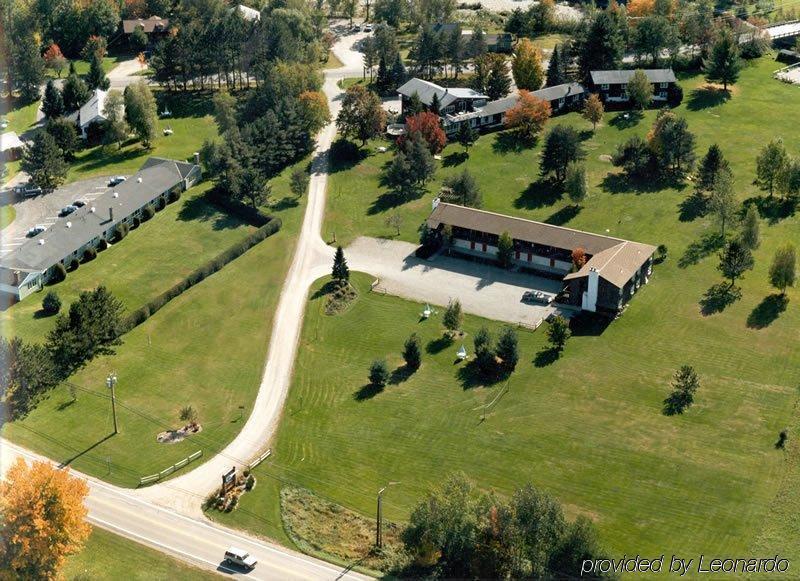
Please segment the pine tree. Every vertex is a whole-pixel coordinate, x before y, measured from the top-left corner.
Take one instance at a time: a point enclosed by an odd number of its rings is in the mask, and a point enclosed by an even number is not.
[[[750,204],[746,213],[742,225],[741,240],[745,246],[752,250],[754,250],[758,248],[760,244],[760,236],[759,217],[758,212],[754,204]]]
[[[44,131],[39,131],[34,136],[32,142],[24,151],[21,164],[21,169],[31,176],[32,181],[45,191],[51,191],[64,182],[68,168],[64,155],[52,135]]]
[[[500,55],[491,55],[495,57],[492,61],[488,76],[487,82],[486,93],[490,100],[498,100],[508,95],[511,88],[511,80],[508,74],[508,67],[505,58]]]
[[[338,245],[335,255],[332,270],[332,278],[341,285],[349,282],[350,273],[342,247]]]
[[[570,199],[576,207],[580,206],[581,202],[585,199],[588,192],[588,187],[586,169],[584,165],[576,162],[572,162],[567,166],[566,176],[564,184],[565,189]]]
[[[730,171],[728,162],[725,160],[721,150],[717,144],[712,144],[703,158],[698,171],[697,186],[698,191],[709,191],[713,188],[719,174],[723,171]]]
[[[391,89],[395,89],[404,83],[407,75],[406,70],[399,52],[398,52],[395,57],[391,70],[390,76],[392,85]]]
[[[86,81],[90,89],[95,89],[106,90],[110,87],[110,82],[106,76],[102,66],[102,59],[95,53],[93,53],[90,58],[90,66]]]
[[[706,74],[706,80],[710,82],[723,82],[723,90],[727,91],[729,84],[735,84],[738,79],[741,70],[743,66],[739,51],[739,47],[732,31],[726,29],[721,31],[714,43],[709,57],[704,63],[704,67]]]
[[[684,364],[674,375],[672,383],[673,390],[669,397],[664,400],[664,414],[669,415],[680,414],[693,403],[693,397],[700,385],[699,379],[693,367]]]
[[[64,114],[64,104],[61,92],[55,85],[52,79],[47,82],[42,103],[42,111],[46,118],[53,119]]]
[[[438,115],[440,112],[441,102],[437,93],[434,93],[429,107],[429,111]]]
[[[475,361],[480,372],[485,376],[491,375],[495,371],[496,363],[492,342],[492,338],[486,327],[481,327],[476,333],[473,339],[474,350],[475,354]]]
[[[560,45],[556,45],[554,48],[549,61],[546,78],[546,86],[549,87],[555,86],[567,83],[568,81],[561,52],[563,50]]]
[[[368,377],[371,385],[375,387],[383,388],[388,383],[389,377],[389,372],[387,363],[385,359],[376,359],[371,364]]]
[[[379,60],[376,80],[376,84],[378,88],[378,90],[382,92],[387,90],[390,88],[391,82],[386,62],[382,55]]]
[[[64,83],[62,90],[62,96],[65,112],[72,112],[79,108],[88,100],[90,93],[88,88],[84,81],[77,76],[74,72],[70,72]],[[74,65],[70,63],[71,71]]]
[[[469,121],[460,123],[457,135],[458,142],[464,147],[465,153],[468,153],[469,148],[473,145],[478,138],[479,135],[477,130],[470,125]]]
[[[461,304],[458,299],[454,299],[449,302],[447,307],[443,316],[443,324],[446,329],[451,332],[458,332],[460,329],[463,322],[463,314]]]
[[[418,369],[421,363],[421,358],[422,356],[419,338],[416,333],[413,333],[406,341],[404,345],[403,356],[404,359],[408,368],[412,370]]]
[[[754,261],[750,249],[738,240],[734,239],[728,243],[720,256],[720,262],[717,269],[727,278],[730,279],[730,288],[733,288],[737,279],[741,277],[747,271],[752,269],[754,265]]]
[[[498,339],[495,355],[502,360],[503,367],[509,371],[513,371],[519,360],[519,354],[518,339],[516,331],[511,326],[505,326],[502,330]]]

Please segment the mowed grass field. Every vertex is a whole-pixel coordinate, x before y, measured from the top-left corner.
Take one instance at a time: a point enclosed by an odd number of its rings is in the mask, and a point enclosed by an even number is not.
[[[3,436],[58,461],[69,462],[75,469],[123,486],[137,486],[139,477],[157,472],[201,449],[205,459],[221,449],[237,434],[250,412],[260,381],[275,309],[293,251],[306,199],[297,200],[288,192],[291,167],[272,181],[276,204],[271,210],[283,220],[283,229],[166,305],[148,320],[124,336],[114,355],[97,358],[69,379],[76,388],[74,401],[68,385],[59,386],[26,419],[5,424]],[[158,444],[155,436],[164,429],[181,427],[179,409],[190,404],[198,411],[203,432],[176,444]],[[112,415],[104,379],[113,370],[120,379],[116,388],[120,433],[112,437]],[[135,245],[137,231],[122,243]],[[209,216],[209,223],[226,217],[221,211],[218,216]],[[225,249],[221,243],[215,252]]]
[[[586,332],[571,339],[562,358],[551,364],[536,358],[545,343],[545,333],[520,332],[522,360],[503,395],[504,386],[466,387],[453,360],[459,342],[439,352],[440,320],[419,322],[420,305],[368,293],[368,276],[355,277],[362,293],[358,303],[341,317],[322,315],[323,299],[310,300],[292,388],[272,456],[256,491],[243,497],[241,509],[223,519],[281,539],[277,492],[284,483],[298,484],[365,514],[374,514],[375,492],[389,481],[401,481],[385,495],[386,518],[402,522],[428,487],[453,471],[463,470],[483,486],[507,493],[529,480],[556,495],[570,513],[592,516],[612,554],[750,555],[754,550],[800,559],[799,499],[796,488],[800,451],[796,443],[783,452],[774,448],[779,431],[789,426],[792,440],[798,440],[800,291],[790,290],[785,311],[771,312],[767,269],[777,246],[790,241],[800,246],[800,219],[795,215],[761,221],[762,244],[755,254],[755,267],[740,283],[743,297],[719,313],[702,314],[699,302],[708,289],[721,280],[715,253],[678,266],[688,247],[718,228],[711,217],[686,215],[681,206],[692,187],[636,190],[617,177],[606,156],[632,134],[646,135],[657,112],[651,111],[633,125],[611,112],[596,133],[575,113],[549,121],[571,124],[584,133],[591,194],[576,215],[567,208],[571,204],[537,185],[540,146],[522,150],[501,134],[483,135],[463,162],[459,146],[448,146],[434,182],[420,199],[400,202],[378,184],[380,169],[392,155],[374,153],[378,142],[370,144],[370,155],[358,165],[336,167],[329,186],[329,209],[323,235],[347,243],[359,235],[392,237],[384,218],[393,210],[404,218],[400,239],[413,241],[443,178],[467,167],[482,185],[484,208],[669,247],[669,257],[621,318],[599,333]],[[733,166],[739,200],[762,195],[752,184],[758,149],[775,135],[783,137],[792,155],[800,155],[800,126],[789,121],[800,117],[800,89],[771,80],[774,63],[766,57],[746,68],[729,101],[718,101],[699,76],[684,79],[685,100],[677,112],[687,118],[698,142],[698,157],[715,141]],[[418,332],[429,349],[419,373],[373,397],[360,400],[371,360],[388,355],[391,370],[400,366],[402,343],[411,332]],[[684,416],[666,417],[661,412],[673,372],[683,363],[695,366],[702,384],[694,405]],[[497,331],[500,325],[468,316],[466,346],[481,323]],[[480,407],[494,401],[483,422]]]
[[[49,291],[56,292],[62,301],[62,312],[67,312],[70,303],[77,299],[80,292],[93,289],[102,283],[131,311],[172,286],[192,271],[255,229],[235,217],[226,214],[203,199],[212,182],[205,182],[184,193],[178,201],[169,205],[150,220],[131,232],[122,242],[113,245],[90,262],[82,264],[61,283],[51,285],[0,313],[0,328],[5,337],[17,335],[28,341],[44,341],[56,318],[42,316],[41,301]]]
[[[68,558],[63,571],[64,578],[68,580],[90,579],[95,580],[109,580],[128,579],[138,581],[207,581],[219,579],[219,575],[194,567],[160,552],[95,526],[82,552]]]

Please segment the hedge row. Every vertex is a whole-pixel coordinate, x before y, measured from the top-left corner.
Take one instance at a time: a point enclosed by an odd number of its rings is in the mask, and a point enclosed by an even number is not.
[[[248,250],[280,230],[282,224],[280,219],[265,215],[267,223],[238,243],[230,247],[200,267],[195,270],[182,280],[166,291],[129,314],[125,321],[124,328],[126,332],[132,329],[145,321],[170,301],[177,297],[190,288],[221,269],[226,265],[243,254]]]
[[[254,208],[220,193],[215,189],[208,192],[208,200],[212,203],[221,207],[251,225],[258,227],[264,226],[273,220],[272,216],[264,213],[257,208]]]

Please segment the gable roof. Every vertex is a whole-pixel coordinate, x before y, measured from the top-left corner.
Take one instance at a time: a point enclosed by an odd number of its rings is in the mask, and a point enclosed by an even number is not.
[[[256,21],[260,21],[261,15],[260,11],[244,5],[240,4],[236,6],[231,10],[236,10],[243,19],[253,22]]]
[[[514,239],[553,247],[568,251],[582,247],[591,257],[580,271],[566,275],[565,279],[578,278],[588,275],[589,269],[596,268],[601,276],[616,286],[622,287],[656,250],[654,246],[525,219],[447,203],[440,202],[432,212],[427,221],[428,226],[435,229],[444,224],[497,235],[507,232]]]
[[[591,77],[593,84],[625,84],[629,82],[635,72],[634,70],[599,70],[590,72]],[[670,67],[669,69],[644,69],[643,71],[651,83],[676,83],[676,78],[673,71]]]
[[[159,32],[166,30],[169,23],[169,19],[159,17],[154,15],[146,19],[131,19],[122,21],[124,34],[131,34],[140,25],[145,33]]]
[[[457,99],[461,98],[472,99],[486,99],[489,97],[469,88],[445,88],[431,82],[414,77],[399,87],[397,91],[400,95],[411,98],[415,92],[423,104],[430,106],[433,100],[433,96],[437,95],[440,102],[440,106],[445,107]]]
[[[0,137],[0,152],[5,152],[12,149],[20,148],[24,145],[18,136],[15,131],[4,132]]]
[[[545,88],[535,91],[531,91],[533,95],[541,99],[548,101],[552,101],[569,96],[581,94],[585,93],[585,88],[579,83],[572,82]]]
[[[67,116],[67,119],[74,122],[83,128],[96,118],[104,118],[103,111],[108,92],[100,89],[95,89],[92,93],[87,101],[76,111]]]
[[[58,220],[47,230],[29,239],[17,248],[0,258],[0,269],[6,269],[32,272],[45,270],[94,239],[100,236],[137,210],[178,184],[192,171],[199,167],[192,164],[161,158],[149,158],[134,176],[108,190],[89,204]],[[110,211],[113,207],[114,219],[110,220]]]

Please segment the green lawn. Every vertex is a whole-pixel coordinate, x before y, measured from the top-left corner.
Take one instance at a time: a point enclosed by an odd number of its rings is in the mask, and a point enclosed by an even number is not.
[[[69,558],[62,573],[67,580],[87,579],[98,580],[112,580],[127,579],[139,581],[187,581],[220,579],[218,575],[189,565],[160,552],[95,526],[83,551]]]
[[[175,159],[190,159],[194,152],[198,152],[206,139],[214,139],[218,133],[212,117],[211,92],[195,92],[170,94],[163,91],[155,91],[159,114],[166,108],[172,113],[172,117],[160,117],[157,124],[157,136],[150,150],[144,149],[140,143],[131,141],[120,149],[115,146],[106,147],[100,146],[86,149],[78,153],[69,170],[67,181],[74,181],[96,175],[125,174],[134,173],[148,157],[154,156]],[[163,136],[163,130],[167,128],[173,129],[174,133],[169,136]]]
[[[212,182],[206,182],[185,193],[178,202],[169,205],[151,220],[143,224],[119,244],[115,244],[91,262],[80,265],[77,271],[69,273],[66,280],[29,297],[0,314],[0,327],[4,336],[18,335],[27,340],[42,341],[52,326],[55,317],[42,317],[40,311],[42,298],[51,290],[58,294],[66,311],[70,303],[83,291],[104,284],[122,301],[128,310],[133,310],[179,281],[193,270],[235,242],[241,239],[254,229],[236,218],[222,213],[203,199]]]
[[[30,128],[36,121],[36,115],[39,105],[39,101],[31,103],[25,104],[20,103],[18,98],[13,98],[9,104],[9,99],[2,99],[2,106],[3,110],[0,116],[5,118],[8,122],[8,127],[2,131],[5,132],[12,131],[20,135]]]
[[[16,216],[16,212],[13,206],[8,205],[0,207],[0,229],[4,228],[13,222]]]
[[[369,277],[357,276],[362,298],[351,310],[336,318],[321,314],[322,299],[311,300],[306,318],[294,379],[270,464],[260,468],[273,482],[244,497],[242,509],[224,520],[281,538],[277,492],[282,482],[303,486],[359,512],[372,514],[375,492],[389,480],[403,482],[386,494],[387,517],[401,522],[429,485],[454,470],[464,470],[480,484],[506,493],[529,480],[557,495],[570,515],[591,515],[612,553],[747,554],[755,549],[800,559],[797,481],[800,450],[795,444],[785,453],[773,447],[781,428],[798,425],[800,292],[792,290],[786,311],[771,312],[766,271],[777,246],[788,241],[800,244],[798,215],[761,221],[762,244],[755,254],[756,266],[740,283],[743,297],[718,314],[702,315],[699,300],[720,279],[714,254],[682,268],[678,265],[688,246],[716,228],[712,218],[681,215],[681,206],[692,187],[637,192],[617,177],[607,157],[624,138],[648,132],[656,113],[651,111],[631,127],[611,112],[596,133],[575,113],[549,122],[573,124],[584,133],[591,193],[576,216],[566,201],[537,185],[539,147],[520,150],[502,134],[483,135],[464,162],[456,145],[444,150],[444,164],[423,198],[400,202],[377,184],[381,168],[392,156],[375,152],[379,142],[370,143],[368,158],[351,168],[339,163],[331,180],[324,236],[348,243],[358,235],[391,236],[384,217],[394,208],[405,218],[400,238],[414,242],[442,178],[467,167],[483,187],[484,208],[669,247],[669,257],[622,317],[599,334],[587,330],[572,338],[563,357],[553,364],[536,357],[546,339],[543,332],[521,334],[522,359],[505,392],[482,423],[478,407],[497,398],[504,386],[466,387],[453,360],[458,344],[436,353],[440,322],[419,323],[420,305],[367,293]],[[787,122],[800,116],[797,88],[772,81],[773,62],[767,57],[745,69],[730,101],[718,102],[714,94],[694,90],[704,84],[700,76],[682,80],[686,95],[678,114],[685,115],[698,140],[698,156],[717,141],[734,169],[739,199],[761,195],[752,184],[757,150],[772,137],[781,134],[793,154],[799,155],[800,126]],[[419,373],[370,399],[359,400],[371,359],[388,355],[391,370],[399,366],[403,340],[415,330],[431,348]],[[695,366],[703,381],[695,404],[685,416],[667,417],[660,413],[673,371],[685,362]],[[467,317],[466,331],[471,335],[482,321]]]
[[[157,472],[201,448],[205,458],[220,450],[236,435],[247,418],[259,386],[272,323],[273,314],[291,257],[305,202],[297,202],[289,193],[288,180],[291,167],[272,183],[277,204],[271,210],[284,220],[282,230],[171,302],[144,323],[125,335],[115,355],[96,359],[69,379],[80,388],[74,403],[66,386],[59,387],[25,420],[6,424],[4,436],[57,460],[69,460],[76,469],[120,485],[135,486],[140,476]],[[198,410],[203,432],[178,444],[166,445],[155,442],[159,431],[179,427],[178,410],[189,403]],[[112,369],[118,376],[117,397],[121,434],[106,439],[111,429],[111,411],[103,381]],[[123,242],[133,245],[137,232]]]
[[[112,70],[118,63],[121,57],[115,56],[104,56],[102,63],[102,68],[106,74]],[[76,74],[80,76],[84,76],[88,74],[90,67],[90,62],[78,59],[73,61],[75,68]],[[54,70],[47,68],[46,71],[48,77],[55,79],[59,78],[57,74]],[[61,73],[61,79],[65,78],[69,73],[69,65],[68,63]]]

